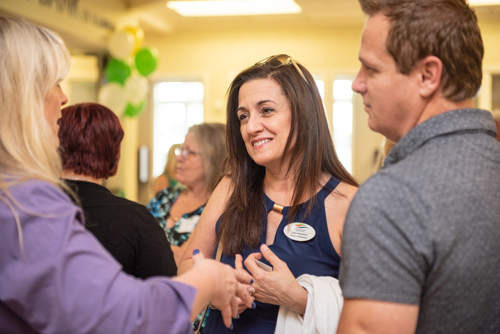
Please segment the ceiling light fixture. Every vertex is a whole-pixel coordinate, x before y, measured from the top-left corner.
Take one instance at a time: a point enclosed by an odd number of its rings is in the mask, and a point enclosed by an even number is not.
[[[500,0],[470,0],[468,1],[471,6],[487,6],[500,5]]]
[[[183,16],[229,16],[252,15],[265,15],[292,14],[299,13],[303,10],[292,0],[221,0],[217,1],[168,1],[166,6]]]

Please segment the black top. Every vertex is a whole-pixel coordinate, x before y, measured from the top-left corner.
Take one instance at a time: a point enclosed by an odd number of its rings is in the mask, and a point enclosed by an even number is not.
[[[124,272],[142,279],[153,276],[176,276],[177,269],[170,245],[163,230],[149,211],[143,205],[114,195],[105,187],[90,182],[65,180],[69,187],[78,195],[84,212],[86,228],[95,235],[100,242],[114,257],[123,267]]]

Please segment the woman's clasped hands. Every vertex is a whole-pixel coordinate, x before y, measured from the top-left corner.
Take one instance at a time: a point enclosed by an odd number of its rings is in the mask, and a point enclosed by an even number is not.
[[[307,303],[308,293],[303,287],[299,285],[286,263],[278,258],[264,243],[260,248],[261,253],[252,253],[245,259],[244,263],[246,268],[253,278],[253,284],[246,285],[247,295],[260,302],[283,306],[300,314],[304,314]],[[273,271],[267,271],[259,267],[254,260],[260,260],[263,256],[273,267]],[[235,266],[236,270],[242,273],[247,273],[243,268],[242,257],[238,254],[235,259]],[[241,313],[248,307],[240,300],[238,307],[238,312]]]

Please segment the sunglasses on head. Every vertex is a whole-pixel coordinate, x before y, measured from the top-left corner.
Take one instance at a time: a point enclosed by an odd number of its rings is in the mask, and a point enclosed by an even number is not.
[[[278,55],[274,55],[266,58],[256,63],[255,65],[261,65],[268,64],[272,67],[274,68],[286,65],[292,64],[309,87],[310,85],[308,81],[300,68],[291,56],[284,54],[280,54]]]

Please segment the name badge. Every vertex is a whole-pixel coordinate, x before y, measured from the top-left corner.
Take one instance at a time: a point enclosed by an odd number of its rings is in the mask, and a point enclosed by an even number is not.
[[[179,219],[178,223],[179,225],[177,232],[180,233],[190,233],[193,231],[199,220],[200,216],[196,215],[195,215],[188,218],[183,218]]]
[[[295,222],[287,225],[284,229],[284,234],[289,238],[295,241],[303,242],[308,241],[315,237],[316,232],[313,227],[307,224],[299,222]]]

